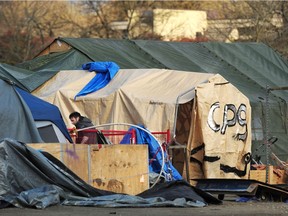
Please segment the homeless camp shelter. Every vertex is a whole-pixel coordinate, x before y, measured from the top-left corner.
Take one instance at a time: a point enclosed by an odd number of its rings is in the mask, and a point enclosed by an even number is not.
[[[287,80],[287,61],[269,47],[260,43],[230,43],[230,44],[214,42],[193,43],[187,42],[168,42],[141,40],[120,40],[85,38],[57,38],[41,52],[36,58],[13,67],[9,65],[1,64],[1,76],[7,77],[31,92],[55,75],[61,70],[81,69],[82,64],[89,62],[106,61],[108,60],[117,63],[121,69],[144,68],[160,68],[171,69],[177,71],[195,71],[201,73],[208,73],[219,74],[236,87],[241,92],[248,97],[252,108],[252,112],[251,125],[252,151],[263,157],[260,158],[265,162],[265,152],[262,144],[265,142],[265,134],[276,136],[278,140],[272,147],[274,153],[284,160],[287,158],[286,144],[287,136],[287,105],[286,107],[287,95],[284,91],[270,91],[267,98],[267,86],[276,87],[286,86]]]
[[[220,163],[232,167],[238,167],[243,171],[247,165],[243,162],[246,156],[251,153],[251,108],[248,98],[219,74],[200,73],[162,69],[120,69],[110,82],[104,87],[94,92],[74,98],[98,73],[82,70],[72,70],[60,71],[53,77],[32,92],[36,96],[59,107],[68,124],[67,116],[74,110],[89,116],[95,125],[101,125],[107,123],[131,123],[137,125],[141,124],[151,131],[165,131],[169,129],[178,142],[188,149],[188,155],[193,158],[184,168],[186,151],[175,151],[173,157],[173,164],[184,176],[189,173],[189,178],[199,177],[248,178],[248,170],[243,176],[239,176],[235,173],[220,169]],[[209,157],[220,157],[215,161],[204,161]],[[204,165],[199,167],[199,162]]]
[[[81,65],[88,62],[109,61],[117,63],[121,69],[150,68],[155,68],[170,69],[178,71],[191,71],[195,72],[219,74],[236,87],[240,91],[249,98],[252,109],[252,119],[251,123],[252,131],[252,152],[261,157],[262,162],[266,162],[266,155],[264,145],[270,137],[276,137],[278,141],[271,145],[271,150],[280,158],[285,161],[288,155],[287,148],[287,91],[280,89],[288,84],[288,67],[287,60],[265,44],[259,43],[240,43],[202,42],[198,43],[184,42],[168,42],[148,40],[122,40],[87,38],[56,38],[53,42],[43,49],[38,56],[31,60],[18,65],[27,77],[11,72],[15,81],[19,78],[22,84],[31,91],[42,84],[60,70],[70,70],[81,69]],[[270,91],[269,89],[276,89],[277,87],[281,90]],[[9,66],[5,65],[5,68],[9,70]]]

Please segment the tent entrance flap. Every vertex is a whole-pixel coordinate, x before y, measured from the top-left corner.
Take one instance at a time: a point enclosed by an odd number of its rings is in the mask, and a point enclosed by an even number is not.
[[[220,178],[247,179],[249,175],[249,159],[251,155],[251,108],[249,99],[231,84],[218,75],[210,79],[208,83],[197,86],[196,98],[194,99],[193,116],[191,127],[193,132],[189,138],[187,149],[189,156],[189,172],[191,179],[208,178]]]

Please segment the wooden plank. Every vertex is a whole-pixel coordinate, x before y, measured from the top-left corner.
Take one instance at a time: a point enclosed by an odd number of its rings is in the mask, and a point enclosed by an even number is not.
[[[73,145],[69,144],[65,144],[64,148],[63,149],[63,163],[71,170],[82,179],[86,182],[89,183],[88,166],[89,161],[88,160],[90,152],[88,150],[89,145],[81,145],[75,144]]]
[[[285,173],[285,170],[276,169],[272,166],[269,166],[268,183],[269,184],[286,184],[287,180],[287,177]],[[249,179],[257,180],[258,181],[267,183],[266,182],[266,169],[262,170],[250,170],[250,175]]]
[[[64,161],[62,159],[63,157],[61,149],[61,144],[57,143],[29,143],[28,146],[41,151],[45,151],[49,153],[62,162]]]
[[[48,152],[49,153],[58,159],[68,167],[72,171],[87,183],[97,188],[114,192],[134,195],[140,193],[149,188],[148,145],[102,145],[101,149],[97,144],[93,145],[79,144],[74,145],[72,144],[48,143],[26,144],[33,148]]]
[[[124,193],[134,195],[138,194],[149,188],[149,179],[148,156],[148,145],[103,145],[103,147],[98,150],[91,151],[91,171],[93,186],[100,189],[111,191],[119,193]]]
[[[63,163],[72,171],[82,179],[87,182],[89,178],[88,173],[88,146],[86,145],[74,145],[70,144],[50,143],[34,143],[32,144],[28,144],[28,147],[29,146],[36,149],[48,152]]]

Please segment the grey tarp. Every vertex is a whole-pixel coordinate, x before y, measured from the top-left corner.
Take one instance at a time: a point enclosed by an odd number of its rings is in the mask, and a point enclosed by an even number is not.
[[[19,141],[32,143],[35,142],[43,142],[37,129],[34,121],[33,117],[29,108],[25,102],[21,97],[12,84],[7,82],[0,79],[0,87],[1,91],[0,96],[2,105],[0,107],[0,118],[1,126],[0,135],[0,139],[8,138],[12,138]]]
[[[10,205],[18,207],[35,207],[41,209],[57,204],[79,206],[114,207],[161,207],[165,206],[178,207],[203,207],[210,203],[219,204],[222,202],[211,195],[201,190],[194,187],[183,181],[178,181],[161,184],[153,187],[136,196],[124,194],[119,194],[94,188],[83,181],[58,160],[46,152],[42,152],[11,139],[3,139],[0,144],[0,207],[6,207]]]

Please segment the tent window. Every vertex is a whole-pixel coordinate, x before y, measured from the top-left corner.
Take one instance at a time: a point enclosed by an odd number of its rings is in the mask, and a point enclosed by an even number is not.
[[[48,126],[39,127],[38,130],[42,139],[45,143],[59,143],[59,141],[52,125],[46,125]]]

